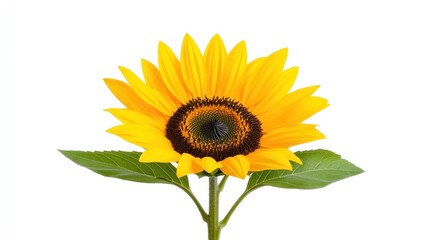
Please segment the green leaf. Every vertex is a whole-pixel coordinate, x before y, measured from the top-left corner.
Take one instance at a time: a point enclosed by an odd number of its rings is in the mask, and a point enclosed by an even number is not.
[[[147,183],[160,183],[176,185],[186,191],[190,191],[189,183],[186,176],[179,179],[176,175],[176,169],[171,163],[143,163],[139,162],[139,157],[142,153],[136,152],[110,151],[98,152],[68,151],[60,150],[61,153],[74,162],[79,165],[89,169],[97,173],[107,177],[112,177],[131,181]]]
[[[248,192],[263,186],[270,186],[283,188],[306,189],[314,189],[324,187],[334,182],[362,173],[363,170],[349,162],[341,158],[341,156],[330,151],[320,149],[294,153],[303,161],[302,165],[292,163],[293,167],[293,171],[283,170],[270,170],[252,173],[249,180],[246,190]]]

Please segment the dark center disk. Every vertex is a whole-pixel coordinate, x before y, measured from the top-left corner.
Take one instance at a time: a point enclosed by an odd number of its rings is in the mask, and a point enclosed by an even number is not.
[[[248,109],[238,102],[227,98],[213,97],[215,98],[197,98],[192,100],[178,108],[168,121],[166,127],[166,136],[170,141],[175,151],[179,153],[188,153],[198,158],[211,157],[217,161],[221,161],[227,158],[241,154],[246,155],[256,150],[259,146],[259,142],[262,136],[262,130],[261,123],[256,116],[247,110]]]
[[[220,121],[216,120],[212,120],[205,123],[201,125],[201,131],[202,133],[207,139],[217,141],[222,139],[229,131],[229,130],[228,126],[224,123]]]

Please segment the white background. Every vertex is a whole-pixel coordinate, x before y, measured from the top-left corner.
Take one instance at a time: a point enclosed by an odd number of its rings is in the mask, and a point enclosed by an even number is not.
[[[319,124],[328,139],[301,146],[295,149],[328,148],[366,170],[364,174],[331,185],[325,189],[310,191],[264,188],[251,194],[239,207],[222,233],[222,240],[253,239],[350,239],[429,239],[427,227],[429,222],[428,123],[429,39],[428,35],[429,9],[422,1],[265,1],[99,1],[2,0],[1,11],[1,219],[0,240],[53,239],[176,239],[199,240],[206,238],[206,228],[192,203],[184,193],[172,186],[141,184],[103,177],[72,163],[55,149],[96,150],[141,150],[104,131],[118,122],[102,109],[122,106],[110,93],[102,81],[103,77],[121,78],[117,65],[127,66],[140,74],[140,57],[157,63],[157,42],[163,40],[178,53],[184,33],[190,33],[203,49],[214,33],[220,33],[229,49],[241,40],[246,40],[250,59],[266,55],[280,48],[289,47],[289,56],[286,67],[301,66],[296,88],[318,84],[323,85],[316,95],[328,98],[332,106],[307,122]],[[223,214],[245,186],[245,181],[232,179],[221,197]],[[192,177],[192,186],[205,205],[207,181]]]

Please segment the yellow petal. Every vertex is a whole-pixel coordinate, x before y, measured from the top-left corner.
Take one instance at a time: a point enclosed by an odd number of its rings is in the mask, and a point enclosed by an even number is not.
[[[143,59],[141,60],[142,71],[145,79],[147,83],[152,88],[160,92],[163,96],[167,97],[173,101],[178,108],[180,106],[180,102],[170,91],[166,86],[157,67],[150,62]]]
[[[202,55],[198,47],[192,38],[187,34],[186,34],[183,41],[181,53],[180,58],[180,62],[183,78],[185,82],[191,91],[193,98],[200,97],[205,97],[207,90],[207,80],[205,74],[205,67],[204,67]]]
[[[200,164],[204,170],[208,173],[211,173],[217,169],[222,167],[222,163],[218,162],[217,162],[211,157],[205,157],[200,160]]]
[[[293,111],[296,109],[295,103],[299,102],[311,97],[311,96],[320,86],[312,86],[297,90],[287,95],[274,106],[277,106],[272,108],[263,113],[258,115],[258,117],[261,121],[263,123],[263,127],[264,131],[270,131],[276,128],[284,127],[286,126],[290,126],[290,124],[286,124],[288,119],[294,115]],[[326,99],[325,102],[326,105]],[[290,121],[287,122],[290,123]]]
[[[259,59],[255,64],[249,64],[249,67],[244,78],[245,79],[245,83],[243,91],[242,102],[251,109],[263,99],[267,97],[266,94],[278,83],[280,75],[282,74],[284,65],[287,57],[288,50],[287,48],[279,50],[273,53],[268,57]]]
[[[143,112],[152,116],[163,119],[168,117],[157,109],[148,104],[140,98],[130,86],[123,82],[118,80],[105,78],[104,80],[106,84],[114,95],[119,100],[128,108],[132,110]]]
[[[279,84],[281,88],[281,91],[286,95],[290,90],[295,82],[299,71],[299,67],[295,66],[285,70],[281,73]]]
[[[115,116],[117,119],[126,124],[141,124],[145,125],[147,124],[156,128],[160,130],[164,130],[167,123],[166,119],[160,118],[155,117],[157,116],[150,115],[150,116],[146,114],[132,110],[128,109],[113,108],[104,110]]]
[[[305,143],[325,138],[325,137],[320,131],[316,129],[316,125],[304,124],[300,124],[292,127],[288,127],[278,128],[273,130],[263,135],[260,141],[260,146],[263,148],[286,148],[304,143]]]
[[[171,49],[164,43],[160,42],[158,49],[158,61],[160,73],[164,82],[166,86],[172,94],[178,98],[182,104],[188,102],[191,98],[189,91],[183,79],[180,67],[180,63],[179,61]]]
[[[287,96],[297,77],[298,71],[298,67],[292,67],[282,72],[271,88],[266,89],[267,91],[263,98],[253,107],[252,111],[255,115],[259,115],[264,113],[271,109],[275,108],[279,102]]]
[[[140,97],[142,99],[150,105],[155,108],[164,113],[165,115],[170,116],[177,110],[177,107],[171,99],[167,99],[160,93],[141,81],[132,71],[124,67],[118,67],[131,86]]]
[[[307,119],[316,113],[324,109],[329,106],[328,102],[325,98],[317,97],[312,96],[298,101],[293,104],[284,112],[283,116],[279,117],[283,119],[285,125],[292,125],[297,124]]]
[[[134,91],[134,90],[125,83],[121,81],[114,79],[105,78],[104,80],[106,85],[107,85],[110,90],[121,103],[125,106],[130,109],[144,111],[146,110],[141,106],[145,105],[143,101]]]
[[[250,167],[249,171],[256,172],[254,171],[273,170],[292,170],[292,166],[289,161],[293,161],[298,163],[302,163],[300,159],[293,153],[290,150],[282,148],[283,149],[277,148],[279,149],[259,149],[247,155],[250,163]]]
[[[287,95],[281,100],[281,104],[284,105],[289,105],[305,98],[310,96],[316,92],[320,87],[321,86],[317,85],[315,86],[311,86],[299,89]]]
[[[221,80],[225,67],[226,57],[227,53],[223,42],[219,35],[216,34],[210,41],[205,51],[203,58],[204,63],[207,70],[207,75],[206,75],[208,83],[207,86],[207,95],[209,98],[214,96],[216,92],[217,83]]]
[[[172,149],[166,149],[162,148],[156,149],[157,148],[153,149],[148,149],[142,153],[142,154],[139,159],[140,162],[177,162],[181,156],[181,155]]]
[[[202,166],[198,163],[198,159],[191,155],[186,153],[183,153],[179,160],[176,175],[180,178],[189,174],[192,174],[201,172],[204,170]]]
[[[230,97],[236,100],[240,100],[241,96],[241,91],[243,84],[243,77],[246,71],[247,65],[247,53],[246,46],[244,40],[235,46],[230,52],[227,56],[226,62],[226,66],[225,71],[223,76],[218,83],[216,87],[216,96],[223,96]]]
[[[231,176],[237,177],[243,179],[246,177],[250,167],[249,160],[246,156],[241,155],[237,155],[233,157],[229,157],[222,161],[221,160],[222,165],[221,170],[224,174]]]
[[[146,149],[155,148],[165,148],[170,149],[172,148],[171,143],[165,136],[164,132],[156,128],[149,125],[135,124],[137,125],[128,124],[124,125],[119,125],[107,130],[107,132],[114,134],[118,136],[127,141],[142,147]]]
[[[121,72],[122,73],[129,84],[136,92],[142,91],[142,90],[144,87],[145,83],[134,73],[130,70],[124,67],[120,66],[118,67]]]

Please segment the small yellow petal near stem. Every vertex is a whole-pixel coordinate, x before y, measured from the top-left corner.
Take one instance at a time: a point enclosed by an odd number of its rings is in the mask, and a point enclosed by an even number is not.
[[[178,162],[177,173],[177,177],[179,177],[179,178],[187,175],[190,174],[202,172],[204,169],[201,165],[197,163],[196,158],[190,154],[184,153],[183,153],[180,158]]]
[[[192,155],[187,153],[183,153],[179,160],[178,165],[177,176],[180,177],[193,173],[198,173],[204,171],[208,172],[206,173],[211,173],[222,166],[222,164],[218,162],[216,162],[213,158],[209,157],[200,158],[192,156]]]
[[[222,165],[221,171],[225,174],[231,176],[237,177],[243,179],[246,177],[250,167],[249,159],[246,156],[242,155],[237,155],[233,157],[229,157],[222,161],[221,162],[223,166]]]
[[[293,161],[298,163],[302,163],[300,159],[293,153],[289,150],[285,148],[277,148],[275,149],[259,149],[251,153],[247,156],[250,162],[250,167],[249,171],[277,170],[283,169],[288,170],[292,170],[292,166],[289,161]]]

